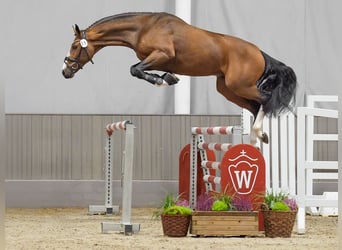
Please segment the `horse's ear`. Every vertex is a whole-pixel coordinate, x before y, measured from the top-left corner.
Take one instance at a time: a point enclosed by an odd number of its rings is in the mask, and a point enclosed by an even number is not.
[[[76,36],[80,36],[81,34],[80,30],[77,24],[76,23],[73,27],[75,35]]]

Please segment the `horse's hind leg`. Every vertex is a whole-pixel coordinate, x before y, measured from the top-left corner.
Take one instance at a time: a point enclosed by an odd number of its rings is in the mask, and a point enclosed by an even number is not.
[[[262,131],[262,124],[264,116],[265,115],[262,109],[262,107],[258,102],[249,100],[240,96],[236,95],[234,92],[227,88],[224,77],[217,77],[217,91],[227,98],[226,99],[238,105],[239,106],[248,110],[253,114],[254,118],[254,122],[252,128],[250,138],[251,136],[251,144],[255,145],[256,143],[256,138],[259,138],[262,142],[267,143],[268,143],[268,138],[267,134]]]
[[[259,111],[256,116],[253,124],[251,133],[250,137],[250,141],[252,145],[256,145],[256,138],[258,138],[264,143],[268,143],[269,141],[269,139],[267,133],[263,132],[262,129],[263,120],[265,116],[262,105],[261,104]]]
[[[247,99],[237,95],[225,85],[225,79],[222,75],[217,77],[216,87],[217,91],[221,94],[229,101],[234,103],[239,106],[248,110],[249,110],[255,117],[259,109],[260,104],[256,103],[258,102],[251,101]]]

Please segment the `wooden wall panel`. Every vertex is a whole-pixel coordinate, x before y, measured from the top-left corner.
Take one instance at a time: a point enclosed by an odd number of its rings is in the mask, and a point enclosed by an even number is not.
[[[92,149],[90,153],[92,154],[91,169],[92,173],[91,174],[92,178],[97,179],[103,179],[104,177],[102,169],[105,167],[104,157],[105,151],[103,147],[103,143],[105,136],[105,128],[102,128],[103,121],[103,117],[101,116],[94,116],[92,119],[92,124],[91,143]]]
[[[51,116],[51,127],[50,131],[51,135],[51,153],[50,151],[51,157],[51,178],[60,180],[64,178],[63,174],[62,173],[62,167],[61,169],[62,163],[62,119],[60,119],[60,117],[55,116]]]
[[[72,116],[65,115],[60,117],[56,117],[61,119],[61,125],[62,129],[61,134],[61,153],[60,158],[61,164],[60,166],[62,179],[68,180],[72,179],[72,156],[71,158],[72,152],[71,153],[72,143],[71,133],[72,129]]]
[[[167,115],[163,116],[157,115],[135,115],[128,116],[118,115],[30,115],[10,114],[6,115],[7,147],[7,179],[30,180],[100,180],[104,178],[103,170],[105,166],[105,141],[106,137],[105,126],[109,123],[125,120],[131,120],[136,127],[135,132],[135,143],[133,179],[138,180],[178,180],[178,156],[180,151],[190,140],[190,127],[197,126],[235,125],[240,123],[240,116],[211,116]],[[121,169],[125,138],[123,131],[115,131],[112,136],[114,179],[121,180]],[[316,157],[323,159],[336,158],[337,149],[335,145],[324,143],[315,147]],[[316,129],[333,131],[337,128],[333,121],[317,121]],[[228,141],[224,136],[205,136],[206,141],[223,142]],[[220,152],[216,157],[221,158]]]
[[[42,155],[43,151],[42,146],[42,117],[38,116],[33,116],[31,121],[32,125],[32,131],[31,129],[32,137],[31,147],[32,157],[32,174],[31,178],[34,179],[44,179],[47,177],[43,176],[42,169],[42,159],[43,159]],[[20,142],[19,145],[14,146],[17,148],[17,152],[20,152],[20,147],[21,149],[22,145]],[[21,176],[20,169],[23,166],[19,166],[15,167],[18,168],[18,172],[15,174]],[[17,155],[18,159],[22,158],[22,155]],[[15,141],[19,141],[17,137]],[[46,168],[50,166],[45,166]],[[25,159],[22,160],[25,161]]]

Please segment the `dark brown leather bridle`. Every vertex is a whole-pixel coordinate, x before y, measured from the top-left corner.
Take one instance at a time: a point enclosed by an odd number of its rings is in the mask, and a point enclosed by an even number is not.
[[[81,46],[81,49],[79,54],[76,58],[66,57],[65,56],[64,62],[66,63],[67,67],[69,67],[72,72],[73,73],[80,69],[83,69],[83,65],[80,62],[80,58],[83,50],[85,50],[90,62],[93,64],[95,63],[93,61],[89,54],[88,49],[88,43],[86,39],[86,36],[85,31],[82,31],[81,34],[82,39],[79,41]],[[71,62],[74,63],[69,66],[68,63],[68,62]]]

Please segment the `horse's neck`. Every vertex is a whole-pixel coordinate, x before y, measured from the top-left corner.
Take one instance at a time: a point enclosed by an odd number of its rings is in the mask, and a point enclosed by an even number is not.
[[[99,25],[89,28],[87,34],[94,44],[100,49],[106,46],[126,46],[134,49],[136,43],[138,34],[141,28],[141,24],[135,20],[128,19],[123,21],[114,21]]]

